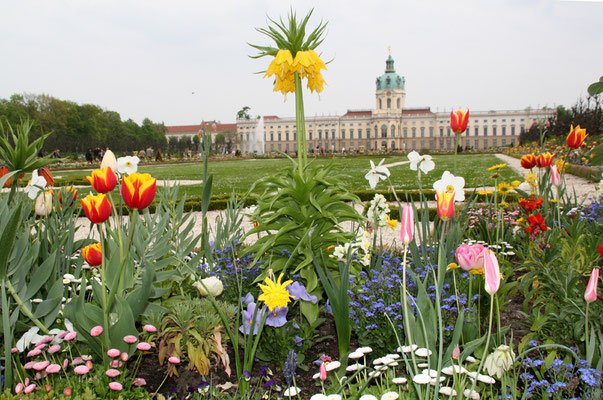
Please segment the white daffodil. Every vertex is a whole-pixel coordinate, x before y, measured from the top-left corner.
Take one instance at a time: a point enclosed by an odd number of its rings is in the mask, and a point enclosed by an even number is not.
[[[365,176],[365,179],[367,179],[371,188],[371,189],[375,189],[376,186],[379,180],[384,180],[390,176],[390,172],[386,167],[382,166],[384,159],[382,159],[380,163],[376,167],[372,160],[370,160],[371,167],[369,171]]]
[[[442,178],[434,183],[433,186],[434,190],[441,192],[453,193],[453,190],[455,194],[454,201],[460,202],[465,200],[465,196],[464,189],[465,181],[463,177],[456,177],[451,173],[449,171],[445,171],[442,176]]]
[[[117,172],[123,175],[124,174],[130,175],[131,174],[137,172],[137,168],[140,161],[139,157],[135,156],[124,156],[126,157],[121,157],[117,159]]]
[[[35,200],[41,190],[46,187],[47,183],[46,179],[42,176],[38,176],[37,170],[32,171],[32,178],[24,189],[24,192],[28,194],[28,196],[31,200]]]
[[[408,158],[410,161],[410,169],[416,172],[418,168],[426,174],[431,171],[435,168],[435,164],[432,159],[431,155],[424,155],[422,156],[417,152],[413,150],[413,151],[408,154]]]

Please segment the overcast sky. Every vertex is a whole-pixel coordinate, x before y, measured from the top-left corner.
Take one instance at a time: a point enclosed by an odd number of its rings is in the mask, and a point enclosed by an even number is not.
[[[320,96],[305,94],[306,115],[341,115],[348,109],[374,108],[375,78],[384,72],[389,45],[397,73],[406,78],[406,107],[430,106],[434,111],[461,107],[476,110],[522,109],[529,106],[572,105],[603,72],[603,1],[514,0],[504,1],[427,1],[328,0],[316,1],[256,0],[186,1],[70,0],[4,1],[0,9],[0,98],[7,98],[14,93],[43,93],[81,103],[93,103],[139,122],[145,117],[170,125],[198,124],[203,120],[218,120],[224,123],[234,122],[238,109],[249,105],[252,115],[294,116],[295,99],[291,96],[284,103],[282,94],[272,92],[272,81],[254,73],[266,69],[270,59],[249,59],[255,52],[246,43],[270,45],[270,40],[253,29],[266,26],[267,17],[286,16],[291,6],[301,16],[314,6],[310,27],[322,20],[329,21],[326,40],[317,50],[326,59],[333,59],[324,75],[328,85]]]

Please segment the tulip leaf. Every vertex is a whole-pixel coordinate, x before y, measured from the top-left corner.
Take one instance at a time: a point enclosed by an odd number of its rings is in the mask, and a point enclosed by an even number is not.
[[[128,302],[120,295],[115,295],[115,307],[118,318],[117,322],[113,325],[111,327],[109,331],[110,339],[111,344],[115,346],[122,351],[126,351],[130,352],[131,345],[124,342],[123,338],[128,335],[139,336],[135,326],[135,320]]]
[[[15,209],[9,211],[11,214],[5,226],[0,237],[0,282],[5,280],[7,271],[8,261],[13,245],[21,218],[22,207],[19,204]]]
[[[142,283],[135,288],[132,292],[127,295],[126,299],[130,307],[133,316],[136,318],[143,313],[148,303],[149,297],[152,291],[152,287],[155,277],[155,273],[151,265],[145,266]]]
[[[28,300],[32,298],[48,280],[50,276],[54,271],[54,267],[57,251],[56,253],[56,249],[37,269],[38,273],[31,274],[31,279],[27,286],[27,290],[23,296],[22,295],[22,300]]]
[[[33,315],[33,318],[40,318],[45,316],[52,312],[60,303],[62,299],[62,296],[59,296],[45,300],[37,306]]]

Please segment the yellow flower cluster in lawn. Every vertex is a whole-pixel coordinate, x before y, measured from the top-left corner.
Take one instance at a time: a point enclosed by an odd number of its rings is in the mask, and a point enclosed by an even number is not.
[[[324,79],[320,71],[323,69],[327,69],[325,64],[314,50],[298,51],[294,58],[290,51],[286,49],[280,49],[270,64],[266,72],[265,77],[275,76],[275,80],[274,91],[279,91],[284,94],[295,92],[295,72],[299,73],[300,79],[307,79],[307,87],[313,92],[322,92],[325,84]]]
[[[488,167],[488,171],[492,171],[500,169],[505,167],[508,165],[505,163],[501,163],[503,164],[498,164],[493,166],[489,168]]]

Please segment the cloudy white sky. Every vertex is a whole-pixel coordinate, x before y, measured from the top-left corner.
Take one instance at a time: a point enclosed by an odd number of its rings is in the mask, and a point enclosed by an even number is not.
[[[434,111],[466,106],[474,110],[511,109],[560,105],[571,106],[603,72],[603,1],[508,0],[403,1],[355,0],[290,1],[282,0],[160,1],[96,0],[4,1],[0,14],[0,73],[0,98],[7,98],[14,93],[43,93],[81,103],[91,103],[120,113],[123,119],[131,118],[138,122],[147,117],[167,125],[197,124],[204,120],[235,121],[237,110],[249,105],[252,115],[294,116],[294,101],[272,91],[272,82],[255,73],[266,68],[269,59],[249,59],[255,51],[245,43],[270,44],[269,40],[255,31],[253,27],[265,27],[267,17],[285,16],[291,7],[302,15],[314,6],[313,26],[321,19],[329,22],[326,40],[318,49],[325,59],[333,59],[324,75],[328,84],[321,96],[305,94],[307,116],[343,114],[348,109],[374,108],[375,78],[383,73],[389,45],[397,72],[406,78],[407,107],[430,106]]]

